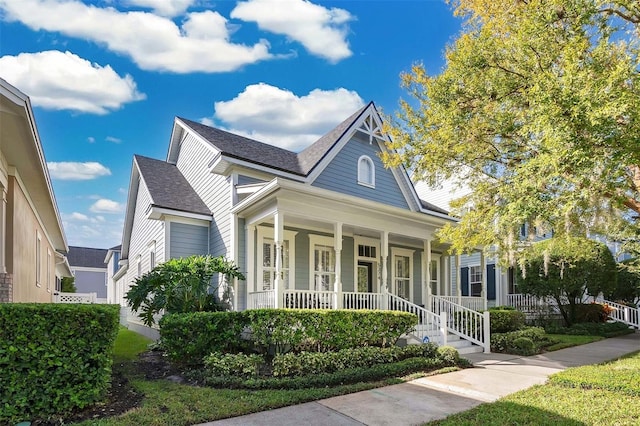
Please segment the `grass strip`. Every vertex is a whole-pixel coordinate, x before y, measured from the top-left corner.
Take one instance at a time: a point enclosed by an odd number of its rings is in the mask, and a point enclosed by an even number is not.
[[[150,339],[145,337],[122,326],[120,326],[117,338],[116,339],[114,347],[114,362],[121,362],[135,360],[139,354],[147,350],[148,346],[153,341]]]
[[[557,342],[543,348],[547,351],[554,351],[570,347],[577,346],[598,341],[606,339],[602,336],[582,335],[553,334],[547,334],[547,336],[552,342]]]

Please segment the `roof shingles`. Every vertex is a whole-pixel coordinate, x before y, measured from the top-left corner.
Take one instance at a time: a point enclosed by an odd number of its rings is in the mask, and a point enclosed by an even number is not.
[[[104,260],[107,253],[107,249],[90,248],[86,247],[73,246],[69,246],[69,251],[67,255],[70,267],[102,268],[106,268]]]

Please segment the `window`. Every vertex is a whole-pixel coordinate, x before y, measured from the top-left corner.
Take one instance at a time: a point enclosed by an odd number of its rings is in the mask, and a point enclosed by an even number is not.
[[[310,245],[310,264],[312,269],[311,278],[310,289],[316,291],[332,291],[335,280],[335,265],[336,259],[333,238],[314,235],[309,235]]]
[[[439,261],[437,260],[433,260],[431,261],[430,272],[431,276],[430,277],[431,293],[435,295],[436,294],[438,294],[438,269]]]
[[[477,297],[481,296],[482,288],[482,270],[480,266],[471,266],[469,269],[469,276],[470,296],[474,296]]]
[[[359,158],[358,163],[358,184],[371,187],[375,187],[375,170],[374,163],[370,157],[364,155]]]
[[[354,259],[355,271],[355,291],[362,293],[371,293],[376,292],[379,285],[379,276],[378,272],[379,258],[379,241],[372,238],[361,236],[354,236],[354,244],[357,249],[356,255]]]
[[[36,261],[35,260],[36,266],[36,284],[39,288],[41,285],[41,236],[39,232],[37,230],[36,239],[36,245],[35,249],[36,251],[35,255]]]
[[[113,254],[113,270],[112,275],[115,275],[119,268],[120,252],[116,251]]]
[[[137,273],[136,277],[140,277],[142,274],[142,268],[141,257],[139,254],[136,259],[137,267]]]
[[[150,267],[150,271],[154,269],[156,265],[156,244],[154,240],[149,246]]]
[[[376,253],[377,249],[376,246],[372,246],[359,244],[358,247],[358,256],[360,257],[377,259]]]
[[[401,249],[392,249],[393,267],[393,282],[395,289],[396,295],[407,300],[412,300],[412,274],[413,264],[412,266],[413,251]]]
[[[259,260],[258,265],[258,287],[257,291],[263,291],[275,289],[276,268],[276,249],[272,228],[258,227]],[[293,276],[294,266],[295,240],[295,232],[285,230],[282,251],[282,277],[285,289],[294,288],[294,280]]]
[[[51,290],[51,272],[52,256],[51,251],[48,247],[47,250],[47,256],[46,277],[46,287],[48,292],[52,291]]]

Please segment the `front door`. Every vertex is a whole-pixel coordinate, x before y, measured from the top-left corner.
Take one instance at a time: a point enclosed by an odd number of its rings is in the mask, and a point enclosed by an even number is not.
[[[357,287],[357,291],[361,293],[370,293],[374,292],[373,287],[373,263],[365,261],[358,261]]]

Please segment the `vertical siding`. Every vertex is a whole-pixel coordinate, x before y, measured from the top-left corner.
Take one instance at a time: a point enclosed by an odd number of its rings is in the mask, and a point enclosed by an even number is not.
[[[194,255],[206,255],[208,252],[208,227],[172,222],[170,226],[170,254],[171,258],[177,258],[188,257]]]
[[[156,265],[165,261],[164,248],[164,221],[148,219],[146,216],[146,211],[151,201],[150,195],[144,183],[140,180],[136,202],[128,255],[129,267],[127,271],[126,286],[124,289],[125,294],[128,290],[130,285],[134,283],[137,276],[137,258],[140,256],[143,274],[151,270],[150,265],[149,244],[155,240],[156,256]]]
[[[314,186],[395,206],[408,209],[409,207],[392,172],[384,167],[379,157],[380,149],[377,144],[371,144],[354,138],[350,140],[312,184]],[[375,167],[375,188],[371,188],[357,184],[357,173],[358,159],[363,155],[367,155],[373,160]]]
[[[176,165],[181,172],[213,214],[213,222],[210,228],[209,243],[210,254],[217,256],[230,256],[230,219],[229,210],[231,206],[231,185],[226,177],[210,173],[207,168],[214,155],[213,151],[201,142],[189,134],[182,143]]]

